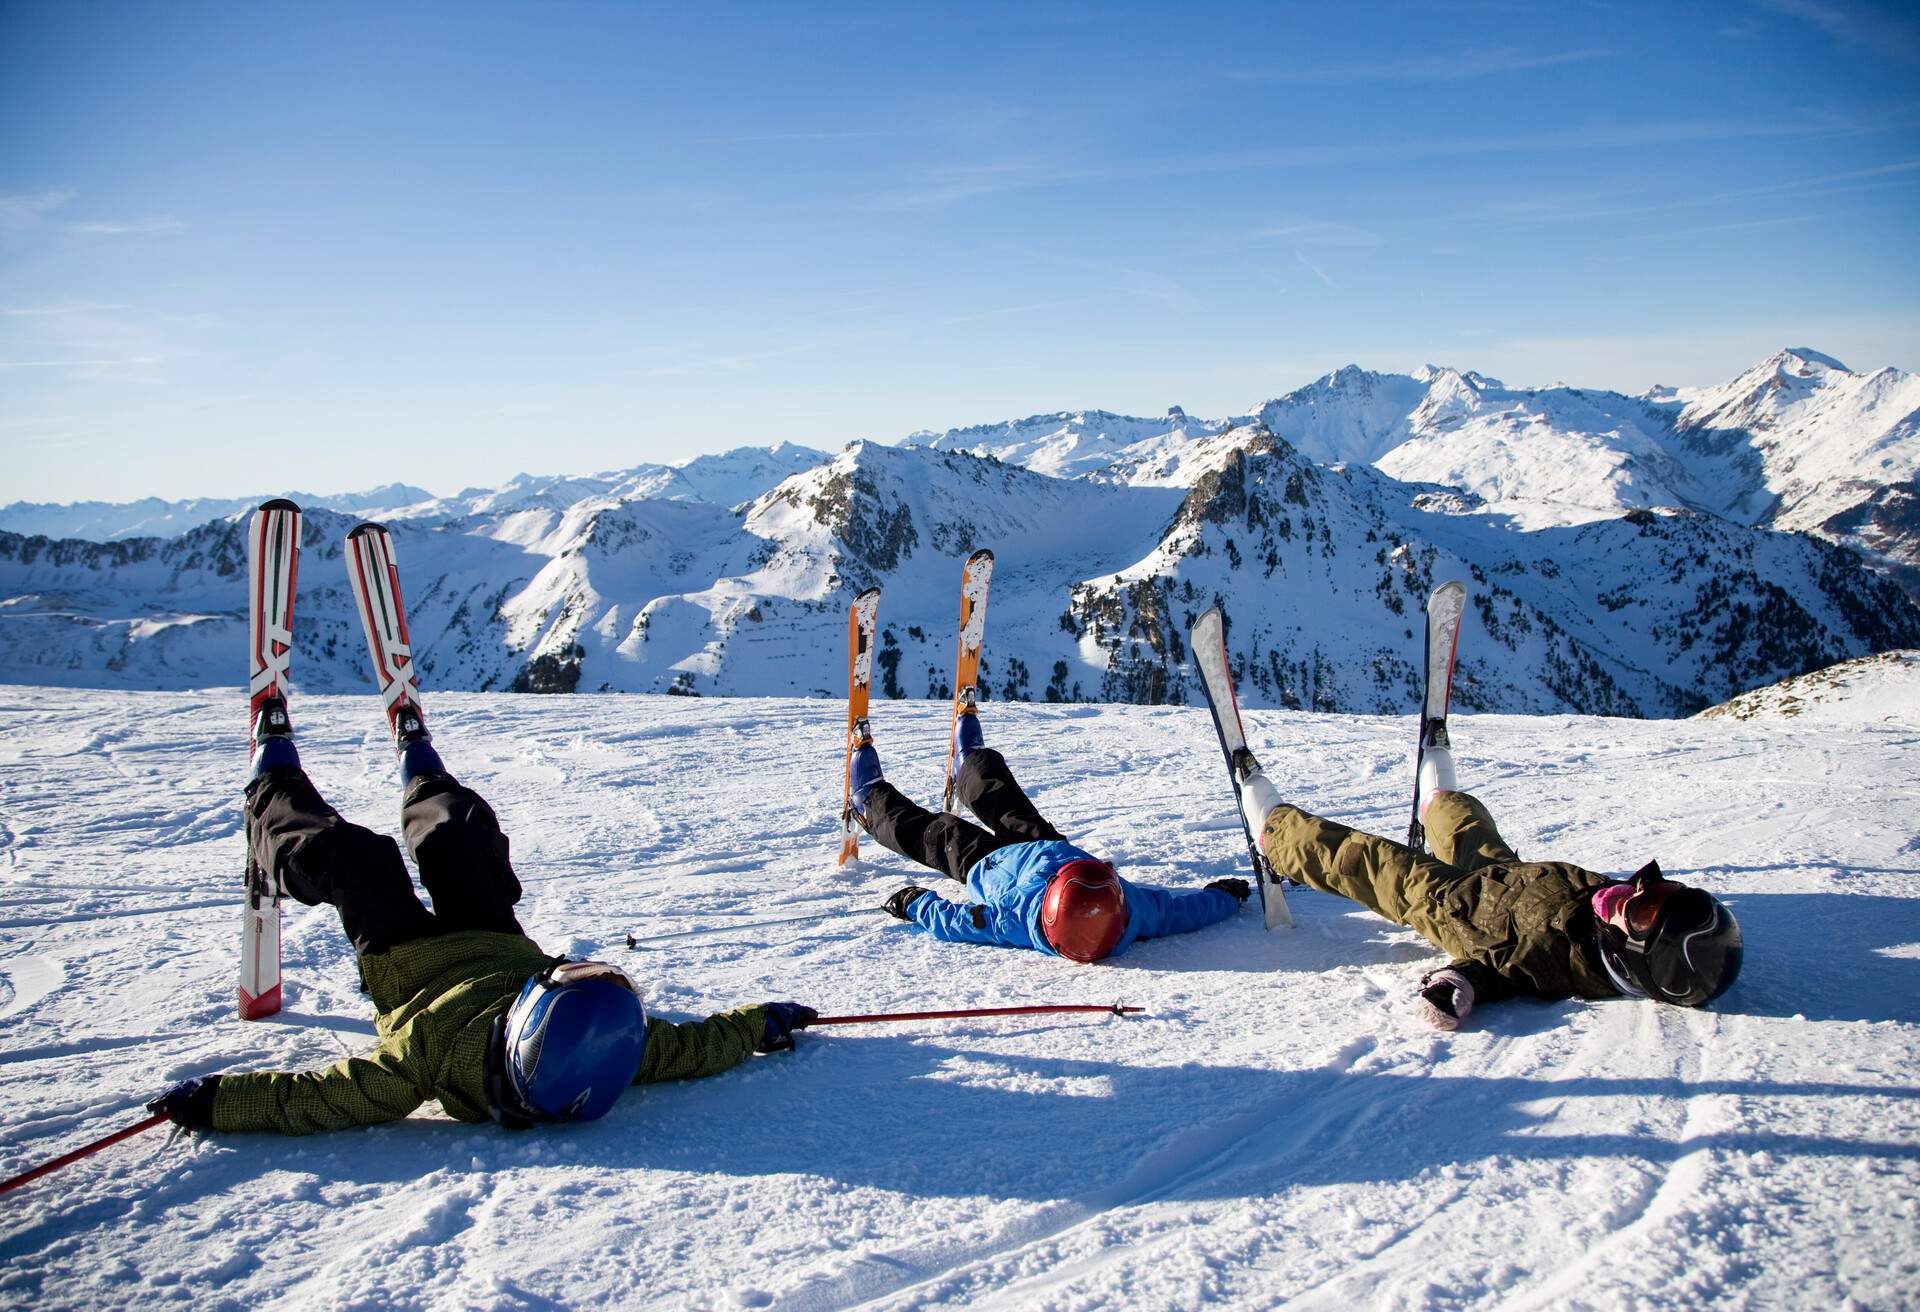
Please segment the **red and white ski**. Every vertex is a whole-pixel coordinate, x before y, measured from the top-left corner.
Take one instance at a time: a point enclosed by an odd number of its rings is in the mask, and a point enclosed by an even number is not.
[[[362,523],[350,531],[345,542],[347,572],[367,641],[374,679],[380,693],[396,744],[424,731],[415,664],[411,649],[392,540],[386,528],[376,523]]]
[[[1235,792],[1235,807],[1248,847],[1250,861],[1262,901],[1264,925],[1268,931],[1291,926],[1293,922],[1286,900],[1282,878],[1266,859],[1257,838],[1245,818],[1241,802],[1242,782],[1260,767],[1248,748],[1225,650],[1225,617],[1217,605],[1201,615],[1190,632],[1190,645]]]
[[[943,795],[943,810],[953,812],[955,786],[953,757],[959,716],[963,708],[977,705],[978,673],[984,637],[987,604],[994,565],[992,550],[982,548],[971,553],[963,568],[952,721],[950,725],[949,748]]]
[[[1425,848],[1425,830],[1420,818],[1420,768],[1428,747],[1450,747],[1447,722],[1459,633],[1463,616],[1466,593],[1463,583],[1445,582],[1433,590],[1428,599],[1424,665],[1425,688],[1415,762],[1415,784],[1407,846],[1418,852]]]
[[[293,502],[275,498],[260,505],[248,525],[249,667],[249,755],[260,741],[262,714],[284,716],[293,647],[292,626],[301,533],[301,511]],[[275,876],[258,868],[249,855],[246,866],[238,1005],[239,1018],[253,1020],[277,1013],[282,1003],[280,893]]]
[[[849,674],[848,721],[842,816],[843,838],[838,864],[842,866],[859,855],[858,835],[859,827],[851,801],[851,771],[854,753],[871,741],[868,714],[877,614],[881,593],[878,587],[865,590],[854,599],[849,616]]]

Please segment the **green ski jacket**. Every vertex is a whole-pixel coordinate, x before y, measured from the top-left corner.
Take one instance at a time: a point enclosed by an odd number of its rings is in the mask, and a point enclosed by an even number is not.
[[[484,1091],[485,1056],[494,1020],[509,1007],[527,981],[553,959],[531,940],[516,934],[470,931],[411,941],[361,958],[363,980],[377,1010],[378,1047],[366,1056],[348,1058],[324,1070],[299,1073],[258,1072],[222,1076],[212,1108],[214,1127],[222,1131],[272,1130],[295,1135],[398,1120],[433,1099],[453,1118],[469,1122],[490,1121]],[[757,1005],[682,1024],[650,1019],[645,1052],[635,1084],[714,1075],[730,1068],[754,1052],[764,1032],[764,1012]]]

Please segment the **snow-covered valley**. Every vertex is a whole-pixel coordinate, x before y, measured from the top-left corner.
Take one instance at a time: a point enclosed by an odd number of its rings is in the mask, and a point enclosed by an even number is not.
[[[1454,722],[1463,783],[1486,799],[1518,850],[1624,873],[1650,857],[1729,900],[1748,939],[1745,974],[1719,1005],[1694,1013],[1631,1002],[1491,1005],[1455,1037],[1427,1031],[1409,1010],[1415,981],[1441,958],[1413,936],[1320,893],[1294,892],[1295,930],[1264,934],[1254,913],[1087,968],[1025,952],[945,945],[865,909],[917,874],[883,852],[836,871],[841,708],[797,699],[540,698],[428,692],[447,762],[495,803],[514,844],[528,932],[553,951],[614,954],[673,1017],[778,997],[843,1011],[1125,999],[1143,1017],[824,1029],[718,1078],[634,1091],[602,1122],[521,1136],[422,1113],[400,1124],[315,1138],[142,1136],[0,1200],[0,1305],[11,1307],[675,1307],[1903,1308],[1920,1282],[1920,724],[1910,714],[1668,721],[1467,714]],[[222,1069],[320,1067],[372,1041],[349,950],[327,909],[288,906],[287,1010],[266,1023],[234,1020],[244,703],[233,691],[136,693],[0,688],[0,1064],[7,1098],[0,1175],[137,1118],[141,1102],[179,1078]],[[1238,871],[1245,859],[1205,711],[1185,706],[990,705],[986,729],[1052,819],[1139,881],[1189,887]],[[1388,835],[1406,824],[1410,718],[1252,711],[1250,737],[1291,800]],[[373,696],[295,696],[307,768],[348,816],[394,833],[398,788]],[[948,709],[910,699],[875,707],[888,774],[922,799],[937,793]],[[623,939],[733,922],[739,933],[627,951]],[[744,922],[836,907],[862,915],[755,931]]]

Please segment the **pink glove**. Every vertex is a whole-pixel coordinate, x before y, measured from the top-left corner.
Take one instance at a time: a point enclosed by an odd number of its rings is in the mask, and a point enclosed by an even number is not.
[[[1474,989],[1468,980],[1457,971],[1447,968],[1429,974],[1423,978],[1418,1000],[1418,1010],[1422,1019],[1433,1028],[1449,1032],[1457,1030],[1471,1012],[1474,1000]]]

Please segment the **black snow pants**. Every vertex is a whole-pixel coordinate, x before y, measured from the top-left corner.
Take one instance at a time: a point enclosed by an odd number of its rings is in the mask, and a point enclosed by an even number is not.
[[[301,903],[335,905],[344,929],[358,954],[377,953],[416,939],[471,930],[523,934],[512,909],[522,892],[509,860],[509,844],[491,807],[474,792],[443,773],[414,778],[403,796],[402,820],[406,841],[434,907],[431,912],[420,902],[394,839],[347,821],[323,799],[302,769],[272,769],[249,785],[245,805],[249,859]]]
[[[884,846],[902,856],[963,882],[972,866],[990,852],[1019,843],[1065,839],[1037,810],[1021,789],[999,751],[983,747],[967,754],[956,779],[956,795],[987,826],[986,830],[954,814],[931,812],[918,806],[884,780],[868,792],[864,824],[869,833]]]

